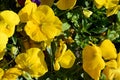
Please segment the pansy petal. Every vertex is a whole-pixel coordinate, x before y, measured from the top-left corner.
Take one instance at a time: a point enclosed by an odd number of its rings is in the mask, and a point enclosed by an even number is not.
[[[25,30],[27,34],[32,40],[36,41],[40,42],[38,41],[43,41],[47,40],[47,38],[41,31],[41,27],[40,29],[39,25],[36,24],[31,21],[28,21],[27,24],[24,29],[25,29]]]
[[[105,63],[103,59],[102,58],[102,53],[100,49],[100,48],[93,44],[91,45],[93,46],[88,45],[84,48],[82,53],[83,57],[82,56],[83,60],[83,69],[95,80],[99,80],[100,75],[101,71],[105,66]]]
[[[42,25],[41,30],[42,30],[42,32],[50,39],[54,38],[55,36],[58,36],[61,32],[62,31],[62,27],[61,26],[62,26],[62,24],[60,21],[57,17],[55,17],[56,18],[54,23],[44,24]],[[55,24],[54,23],[55,23]],[[57,24],[56,23],[57,23]],[[48,30],[49,29],[49,30]]]
[[[102,51],[102,55],[105,60],[116,59],[117,57],[117,52],[115,47],[113,43],[108,39],[104,40],[101,44],[100,47]]]
[[[18,14],[20,18],[21,22],[27,22],[30,18],[31,14],[36,10],[37,6],[35,3],[31,2],[28,3],[20,10]]]
[[[14,34],[15,26],[16,25],[18,24],[20,20],[19,21],[19,16],[14,12],[13,11],[5,10],[6,11],[2,11],[0,14],[0,24],[1,28],[0,31],[1,32],[5,33],[8,37],[10,37]],[[14,20],[14,21],[13,22],[13,20]]]
[[[11,26],[16,25],[18,24],[20,20],[19,17],[15,12],[7,10],[5,10],[1,12],[0,15],[3,19],[8,25],[13,25]],[[14,21],[13,22],[13,20],[14,20]]]
[[[60,10],[64,10],[71,9],[75,6],[77,0],[59,0],[56,4],[56,5]]]
[[[98,9],[102,7],[103,7],[106,2],[106,0],[95,0],[95,4]]]
[[[0,21],[0,25],[1,27],[0,32],[2,32],[8,36],[9,37],[10,37],[14,34],[15,26],[16,25],[9,25],[4,21]]]
[[[117,64],[116,60],[111,60],[107,62],[106,61],[106,66],[112,68],[112,69],[116,69],[117,68]]]
[[[66,68],[71,68],[72,67],[74,63],[76,58],[72,51],[71,50],[67,50],[63,55],[61,58],[60,63],[61,67]]]
[[[41,25],[47,23],[55,22],[54,21],[55,16],[53,11],[52,8],[48,7],[50,6],[44,5],[40,5],[34,13],[33,15],[32,13],[32,19],[33,19],[38,23]]]

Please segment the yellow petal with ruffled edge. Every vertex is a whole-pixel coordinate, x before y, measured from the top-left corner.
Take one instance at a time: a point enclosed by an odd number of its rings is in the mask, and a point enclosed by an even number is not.
[[[30,18],[31,14],[36,10],[37,6],[35,3],[28,1],[30,2],[26,2],[25,6],[20,10],[18,14],[20,18],[21,22],[27,22]]]
[[[16,64],[17,62],[17,67],[24,71],[28,72],[32,77],[38,77],[42,76],[48,71],[46,63],[44,59],[45,57],[43,52],[38,48],[31,48],[27,50],[26,53],[22,53],[17,56],[15,60]]]
[[[75,6],[77,0],[59,0],[56,4],[56,5],[60,10],[64,10],[71,9]]]
[[[105,63],[103,59],[102,58],[102,53],[100,49],[100,48],[93,44],[91,45],[93,46],[88,45],[84,48],[82,52],[83,64],[83,68],[85,71],[86,72],[95,80],[99,80],[100,74],[102,69],[104,69],[105,65]]]
[[[106,2],[106,0],[95,0],[95,4],[98,9],[102,7],[103,7]]]
[[[4,12],[3,10],[0,14],[0,28],[1,26],[0,32],[6,33],[5,34],[9,37],[11,37],[14,33],[15,29],[15,25],[17,25],[18,24],[20,20],[18,15],[14,12],[13,11],[5,10]]]
[[[108,39],[104,40],[101,44],[100,47],[102,51],[102,55],[105,60],[107,60],[116,59],[117,57],[117,52],[115,47],[113,43]]]
[[[106,66],[110,68],[115,69],[117,68],[117,61],[115,60],[111,60],[107,62],[106,61]]]
[[[28,21],[24,29],[25,29],[25,31],[29,37],[33,40],[38,42],[42,41],[46,41],[47,39],[46,35],[44,35],[41,31],[39,27],[39,25],[35,24],[31,21]]]
[[[41,5],[49,5],[51,8],[52,4],[53,6],[54,0],[39,0],[41,1]]]
[[[16,25],[11,26],[13,25],[9,25],[4,21],[0,21],[0,25],[1,27],[0,32],[4,33],[5,34],[9,37],[10,37],[14,34],[15,26]]]
[[[42,32],[46,35],[48,39],[50,39],[54,38],[54,37],[59,35],[61,33],[62,29],[61,25],[62,27],[62,24],[58,17],[56,17],[55,16],[54,21],[55,22],[47,24],[43,24],[42,29],[41,27]],[[49,29],[49,30],[48,31],[48,29]]]
[[[74,54],[71,50],[68,49],[64,54],[63,52],[62,58],[61,56],[60,63],[61,67],[66,68],[71,68],[72,67],[74,63],[76,58]]]
[[[40,5],[35,11],[32,15],[31,18],[32,16],[31,21],[32,19],[41,25],[43,25],[44,22],[44,24],[47,23],[53,23],[55,18],[55,15],[53,10],[51,10],[53,9],[46,5]]]
[[[13,12],[14,11],[5,10],[1,12],[0,15],[3,19],[8,25],[13,25],[11,26],[16,25],[20,22],[19,15],[18,17],[17,13]]]

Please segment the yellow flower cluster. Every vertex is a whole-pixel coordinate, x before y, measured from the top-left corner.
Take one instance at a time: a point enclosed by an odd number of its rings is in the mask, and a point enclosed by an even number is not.
[[[15,30],[15,26],[20,22],[19,16],[14,12],[9,10],[5,10],[5,11],[0,12],[0,61],[2,59],[4,55],[4,51],[6,47],[7,41],[8,43],[8,38],[12,36],[13,35]],[[16,21],[13,21],[14,20]]]
[[[119,0],[94,0],[95,2],[95,4],[98,9],[104,6],[107,10],[106,13],[108,17],[114,14],[117,14],[120,9]]]
[[[15,56],[15,63],[14,67],[8,68],[9,69],[0,68],[0,80],[16,80],[20,75],[24,76],[28,74],[32,77],[30,78],[37,78],[43,76],[47,71],[48,73],[48,68],[45,60],[45,56],[43,50],[45,50],[46,46],[49,47],[52,40],[61,33],[62,29],[62,23],[56,15],[55,17],[54,11],[48,5],[50,5],[50,4],[44,2],[44,1],[48,2],[50,1],[43,0],[45,1],[40,0],[42,1],[42,5],[38,6],[30,0],[26,0],[25,5],[18,13],[18,14],[14,12],[9,10],[5,10],[0,12],[0,54],[0,60],[2,60],[5,54],[6,48],[6,46],[9,40],[9,38],[13,36],[15,31],[15,26],[25,22],[24,31],[27,34],[23,34],[28,37],[30,38],[28,40],[26,37],[26,41],[24,40],[20,40],[23,41],[23,45],[25,49],[26,50],[20,50],[22,51],[17,54],[14,54],[14,50],[15,52],[17,48],[13,46],[11,49],[11,53],[18,56]],[[53,65],[54,70],[59,70],[60,68],[60,66],[64,68],[70,68],[72,67],[74,63],[76,58],[73,52],[69,49],[67,51],[67,45],[62,41],[60,41],[60,45],[57,49],[55,53],[55,57]],[[76,1],[76,0],[68,0],[68,2],[63,0],[59,0],[56,4],[61,10],[70,9],[75,5]],[[64,6],[61,6],[63,1],[65,2]],[[73,42],[72,39],[73,38],[70,38],[71,42]],[[66,5],[66,3],[71,3],[68,5]],[[47,5],[43,5],[45,4],[49,4]],[[70,2],[72,1],[72,3]]]
[[[101,73],[105,74],[107,79],[107,80],[111,80],[115,79],[116,80],[120,80],[120,76],[119,78],[120,72],[120,53],[117,54],[116,48],[115,47],[113,43],[108,39],[107,39],[103,41],[100,46],[97,46],[91,43],[91,45],[88,45],[84,48],[82,54],[83,52],[83,69],[95,80],[99,80],[100,76]]]

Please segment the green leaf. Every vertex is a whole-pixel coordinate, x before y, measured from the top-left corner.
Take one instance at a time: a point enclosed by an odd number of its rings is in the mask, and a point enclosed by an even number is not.
[[[101,74],[100,80],[106,80],[106,76],[103,74]]]
[[[64,24],[63,22],[62,29],[64,31],[65,31],[69,29],[70,28],[70,24],[66,22]]]
[[[119,37],[119,35],[116,31],[112,30],[113,31],[108,30],[108,33],[107,38],[111,40],[114,40]]]

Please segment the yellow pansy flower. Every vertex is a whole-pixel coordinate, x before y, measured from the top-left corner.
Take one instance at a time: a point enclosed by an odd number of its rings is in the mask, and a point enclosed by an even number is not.
[[[3,76],[2,79],[3,80],[17,80],[17,79],[22,73],[22,71],[15,67],[14,67],[12,68],[11,68],[5,71]]]
[[[103,71],[103,72],[106,76],[107,80],[120,80],[120,53],[118,53],[117,58],[117,60],[111,60],[107,62],[106,61],[106,66],[104,70]]]
[[[29,0],[26,0],[25,5],[19,12],[18,14],[20,18],[20,21],[23,22],[27,22],[30,18],[31,14],[36,10],[37,6],[37,5]]]
[[[22,70],[27,72],[33,77],[38,77],[42,76],[48,71],[46,63],[44,59],[45,57],[43,52],[38,48],[31,48],[27,50],[26,53],[22,53],[17,56],[15,60],[16,64],[17,62],[17,67]]]
[[[55,53],[55,57],[54,70],[59,70],[60,68],[60,66],[64,68],[71,68],[73,65],[75,61],[76,57],[75,57],[73,52],[70,50],[68,49],[67,51],[67,47],[65,43],[61,41],[60,44],[60,48],[59,46]]]
[[[117,52],[115,47],[113,43],[108,39],[104,40],[101,44],[100,47],[102,51],[102,55],[105,60],[107,60],[116,59],[117,57]]]
[[[58,3],[57,1],[56,5],[60,10],[64,10],[71,9],[75,6],[77,0],[58,0]]]
[[[92,77],[90,78],[93,78],[95,80],[99,80],[100,74],[102,69],[103,70],[105,66],[105,63],[103,59],[102,58],[102,53],[99,47],[91,43],[91,45],[87,45],[83,50],[82,54],[83,62],[83,68],[85,71],[86,72]]]
[[[31,18],[30,19],[25,26],[25,31],[29,37],[33,40],[38,42],[42,41],[46,41],[47,40],[52,39],[56,36],[57,36],[61,33],[62,27],[62,23],[57,16],[56,17],[53,11],[49,6],[45,5],[42,5],[40,6],[31,14]]]
[[[8,41],[8,36],[5,34],[1,32],[0,35],[0,60],[2,60],[5,53],[4,52],[5,47],[6,49],[6,45]]]
[[[14,34],[15,26],[16,25],[18,24],[20,20],[19,17],[15,12],[7,10],[3,10],[5,11],[0,12],[0,32],[6,33],[5,34],[9,37],[10,37]]]

